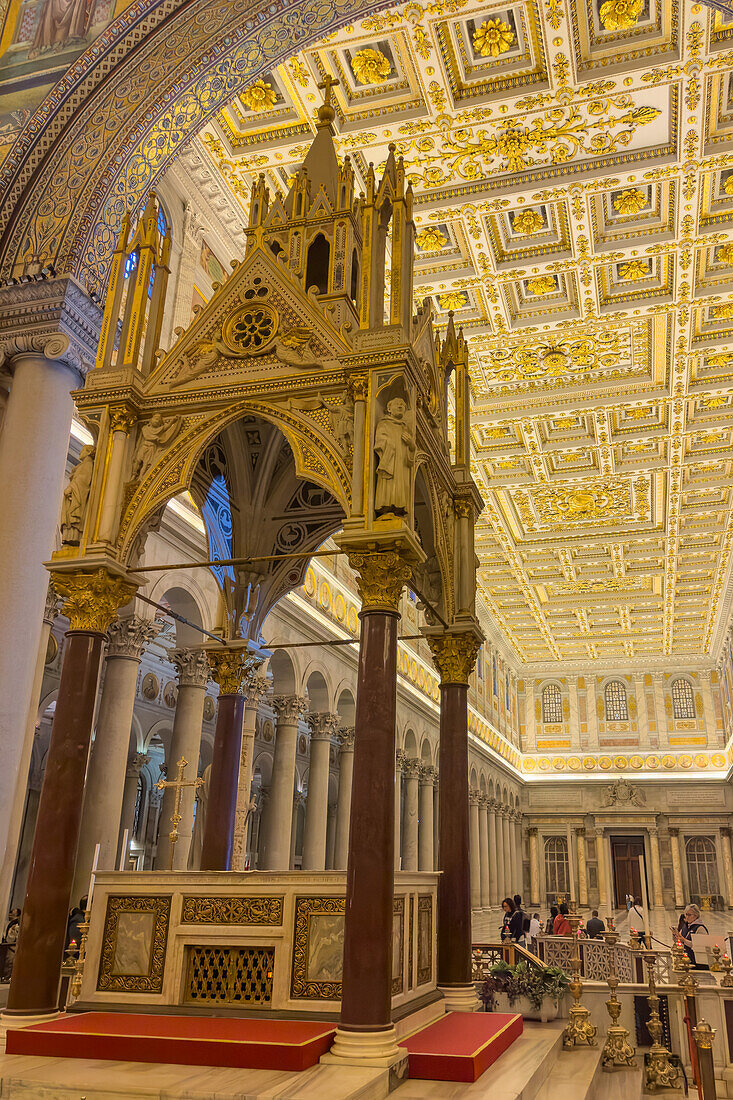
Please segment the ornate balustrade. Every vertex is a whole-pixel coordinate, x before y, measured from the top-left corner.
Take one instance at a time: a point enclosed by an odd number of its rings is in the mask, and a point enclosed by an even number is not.
[[[610,956],[613,951],[616,974],[621,984],[633,984],[644,980],[641,952],[627,944],[618,943],[612,947],[602,939],[585,939],[581,937],[579,941],[581,958],[581,976],[588,981],[606,981],[608,977]],[[573,937],[539,936],[537,942],[537,953],[545,965],[559,967],[569,972],[573,949]],[[658,984],[675,984],[671,969],[671,952],[659,952],[655,962],[655,976]]]

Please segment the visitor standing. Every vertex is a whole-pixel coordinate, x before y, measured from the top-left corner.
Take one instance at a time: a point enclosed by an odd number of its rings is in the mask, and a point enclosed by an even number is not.
[[[588,921],[586,925],[586,933],[589,938],[599,938],[605,930],[605,924],[599,917],[598,910],[593,910],[591,918]]]
[[[708,929],[701,920],[699,907],[692,902],[685,908],[682,921],[677,930],[672,926],[670,926],[672,932],[679,936],[684,950],[692,965],[699,969],[708,969],[704,965],[697,962],[693,946],[693,935],[701,932],[708,933]]]
[[[570,924],[567,918],[569,910],[566,903],[562,903],[559,908],[559,912],[555,918],[553,928],[553,935],[569,936],[573,933]]]

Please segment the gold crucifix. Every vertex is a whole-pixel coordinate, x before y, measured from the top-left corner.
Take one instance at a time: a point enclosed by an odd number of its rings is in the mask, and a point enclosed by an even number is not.
[[[184,781],[183,776],[188,763],[189,762],[182,756],[177,763],[178,773],[175,780],[168,781],[161,778],[156,785],[157,789],[175,788],[175,796],[173,813],[171,817],[172,828],[169,834],[170,846],[170,863],[169,870],[173,870],[173,861],[175,845],[179,838],[178,827],[182,818],[180,806],[183,787],[194,787],[195,791],[204,785],[204,779],[200,777],[191,781]]]
[[[329,74],[325,76],[325,77],[323,82],[317,85],[319,90],[325,90],[324,106],[329,107],[331,106],[331,93],[332,87],[339,86],[340,81]]]

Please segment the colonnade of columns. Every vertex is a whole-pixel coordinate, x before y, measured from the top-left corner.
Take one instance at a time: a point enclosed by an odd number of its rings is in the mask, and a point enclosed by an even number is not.
[[[503,898],[519,893],[524,896],[523,883],[522,838],[521,813],[504,805],[474,789],[469,791],[470,815],[470,843],[471,905],[473,909],[499,907]]]
[[[395,867],[405,871],[434,871],[436,861],[437,797],[437,771],[433,766],[407,756],[403,749],[396,752],[395,795]]]

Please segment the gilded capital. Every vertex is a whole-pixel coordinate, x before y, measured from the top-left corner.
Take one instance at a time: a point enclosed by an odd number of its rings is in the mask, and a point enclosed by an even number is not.
[[[368,395],[369,380],[367,374],[359,374],[350,377],[347,384],[350,397],[354,401],[365,401]]]
[[[349,562],[357,577],[357,585],[362,604],[362,611],[381,610],[394,612],[398,611],[400,598],[404,587],[412,578],[412,567],[406,554],[399,550],[385,550],[370,552],[353,552],[349,554]]]
[[[113,621],[108,631],[107,657],[121,657],[139,660],[145,647],[154,640],[162,627],[162,623],[136,615]]]
[[[132,409],[125,405],[121,405],[110,408],[110,424],[112,432],[121,431],[128,435],[136,421],[135,415]]]
[[[93,571],[61,572],[52,571],[50,577],[54,589],[63,601],[62,613],[69,619],[71,631],[83,630],[105,634],[115,618],[118,609],[128,603],[135,593],[137,585],[101,567]]]
[[[246,673],[246,665],[247,653],[243,648],[228,649],[211,649],[207,651],[212,671],[212,677],[219,686],[220,695],[234,695],[241,693],[242,681]]]
[[[212,677],[212,672],[209,657],[205,650],[200,648],[181,648],[173,650],[168,657],[175,668],[179,686],[188,686],[204,688]]]
[[[457,633],[448,632],[441,635],[428,635],[427,640],[430,647],[434,663],[441,677],[441,684],[468,684],[469,677],[474,667],[477,655],[482,643],[482,639],[473,632]]]
[[[466,518],[471,519],[473,516],[473,505],[470,499],[461,497],[454,500],[454,507],[455,515],[459,518]]]

